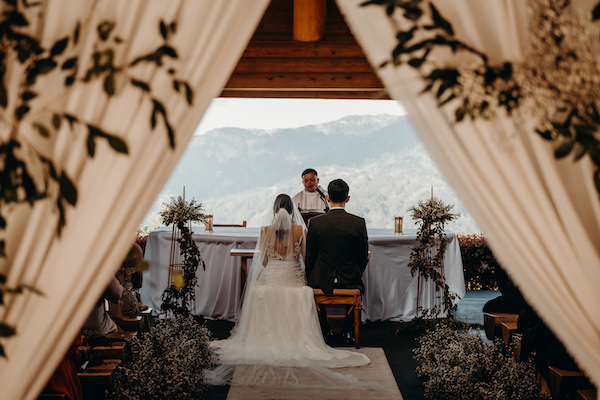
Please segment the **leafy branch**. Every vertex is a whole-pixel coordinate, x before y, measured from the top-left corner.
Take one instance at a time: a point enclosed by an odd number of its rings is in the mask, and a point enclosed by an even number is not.
[[[396,37],[397,43],[389,59],[383,62],[380,67],[407,65],[419,71],[425,82],[424,92],[434,93],[440,107],[454,101],[458,104],[454,110],[455,121],[459,122],[468,117],[473,121],[479,118],[492,119],[496,114],[496,110],[502,110],[510,117],[516,109],[523,108],[536,122],[535,132],[544,139],[556,143],[554,155],[557,160],[572,155],[575,162],[588,155],[594,166],[594,184],[600,194],[600,141],[597,133],[600,126],[600,104],[597,94],[600,88],[597,78],[600,60],[598,58],[600,30],[596,23],[600,18],[600,2],[592,9],[591,16],[581,17],[572,9],[570,0],[544,0],[534,8],[530,23],[530,39],[522,62],[495,61],[483,52],[456,38],[452,25],[431,2],[420,0],[370,0],[362,3],[362,7],[373,5],[383,7],[397,31]],[[451,54],[465,56],[470,62],[457,68],[454,64],[440,65],[433,60],[433,54],[440,49],[450,50]],[[400,27],[396,19],[398,13],[407,23],[407,27]]]
[[[173,66],[179,58],[177,50],[168,43],[177,30],[177,23],[160,21],[157,29],[163,41],[154,50],[122,62],[115,55],[125,41],[115,34],[116,22],[106,20],[93,27],[86,23],[77,22],[69,35],[57,39],[52,45],[45,47],[40,39],[27,33],[31,24],[29,17],[43,18],[41,3],[24,0],[2,0],[4,4],[0,22],[0,130],[3,134],[0,138],[0,234],[6,231],[8,213],[17,205],[24,204],[34,206],[36,202],[44,199],[52,201],[58,214],[56,229],[59,236],[66,223],[66,208],[76,205],[79,195],[75,184],[58,160],[39,150],[61,134],[85,135],[86,149],[89,157],[95,157],[98,143],[105,142],[114,152],[128,155],[129,149],[121,134],[109,131],[101,125],[64,109],[58,100],[65,97],[75,88],[88,88],[92,82],[101,82],[105,96],[110,100],[123,88],[128,86],[140,92],[142,100],[153,104],[153,110],[149,117],[149,125],[152,131],[158,126],[157,117],[162,118],[171,148],[175,147],[175,133],[166,106],[153,92],[149,82],[135,76],[138,65],[151,64],[172,77],[174,91],[180,93],[189,106],[193,101],[193,90],[187,82],[177,77]],[[87,52],[80,44],[80,39],[88,28],[96,28],[96,36],[89,62],[84,62],[81,55]],[[12,289],[5,286],[7,275],[0,275],[0,306],[4,305],[4,294],[20,294],[25,289],[35,290],[25,285]],[[52,93],[44,92],[43,84],[54,81],[58,78],[64,89],[51,99]],[[14,335],[16,328],[0,323],[0,338]],[[0,257],[5,257],[9,249],[4,234],[0,238]]]
[[[411,254],[408,266],[413,277],[417,272],[426,280],[432,279],[436,287],[443,294],[442,305],[447,312],[453,309],[456,295],[450,292],[449,287],[440,271],[443,267],[445,253],[447,246],[447,236],[444,228],[446,223],[458,218],[460,214],[450,212],[452,205],[446,205],[439,199],[432,196],[428,201],[420,201],[414,206],[409,209],[413,218],[419,226],[415,245],[411,250]],[[436,313],[440,310],[434,306]]]

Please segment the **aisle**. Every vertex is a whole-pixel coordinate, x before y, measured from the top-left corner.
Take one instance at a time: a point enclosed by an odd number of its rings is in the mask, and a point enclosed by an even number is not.
[[[226,400],[250,400],[254,399],[277,400],[301,400],[305,399],[322,400],[337,400],[342,399],[353,400],[378,399],[403,400],[383,350],[379,348],[362,348],[357,350],[351,349],[365,354],[372,360],[370,365],[361,367],[339,368],[334,371],[354,376],[361,381],[368,382],[374,382],[380,385],[381,389],[369,390],[359,390],[355,388],[341,389],[317,389],[271,388],[260,386],[232,384]]]

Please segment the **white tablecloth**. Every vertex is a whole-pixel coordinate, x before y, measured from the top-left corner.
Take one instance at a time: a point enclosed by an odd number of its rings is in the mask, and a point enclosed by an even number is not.
[[[363,320],[376,321],[410,321],[416,316],[417,296],[417,276],[412,277],[408,265],[411,249],[416,244],[416,232],[409,232],[404,235],[395,235],[391,229],[368,229],[371,257],[363,278],[365,285],[365,294],[363,298]],[[240,269],[241,261],[240,257],[232,257],[229,253],[232,248],[254,249],[259,233],[259,228],[215,228],[213,233],[205,233],[203,225],[193,227],[193,237],[206,264],[206,270],[198,268],[198,283],[194,314],[219,319],[234,320],[239,305],[242,287]],[[150,233],[146,247],[145,258],[150,263],[150,269],[144,273],[144,282],[141,292],[143,302],[156,310],[160,310],[162,292],[167,288],[172,228],[168,227]],[[465,294],[464,277],[459,245],[455,234],[448,231],[448,242],[444,265],[444,275],[451,292],[456,293],[461,299]],[[426,308],[432,306],[434,299],[433,284],[422,279],[420,305]]]

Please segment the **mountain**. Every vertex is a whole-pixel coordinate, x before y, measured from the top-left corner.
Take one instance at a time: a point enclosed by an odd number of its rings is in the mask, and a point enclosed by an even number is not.
[[[429,198],[433,187],[434,195],[449,204],[454,204],[453,211],[463,215],[447,227],[453,232],[474,233],[481,231],[461,205],[454,193],[428,156],[406,116],[379,115],[375,116],[350,116],[333,122],[290,129],[254,130],[235,128],[221,128],[193,137],[177,166],[156,201],[153,210],[157,209],[172,196],[181,195],[185,185],[186,199],[194,198],[203,204],[206,213],[213,214],[215,223],[239,223],[245,219],[249,226],[260,226],[277,193],[287,193],[292,196],[302,189],[300,173],[309,166],[318,170],[321,186],[325,187],[333,179],[342,178],[349,184],[351,199],[347,206],[348,211],[366,218],[368,226],[374,228],[393,228],[394,216],[404,216],[404,229],[416,228],[407,210],[421,200]],[[151,211],[144,223],[149,224],[158,218]]]

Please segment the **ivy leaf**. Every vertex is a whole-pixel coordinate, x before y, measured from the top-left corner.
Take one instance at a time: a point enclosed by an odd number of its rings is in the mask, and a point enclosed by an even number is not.
[[[550,141],[554,139],[550,130],[540,131],[542,130],[536,129],[536,131],[543,139],[548,140]]]
[[[57,114],[53,114],[52,120],[52,124],[53,126],[56,130],[60,129],[61,123],[61,119],[59,115]]]
[[[81,23],[79,22],[77,22],[73,37],[74,44],[77,44],[79,39],[80,31],[81,27]]]
[[[106,135],[109,144],[115,151],[119,153],[128,154],[128,149],[126,143],[121,139],[115,136],[110,135]]]
[[[5,251],[5,240],[3,239],[1,240],[0,241],[0,257],[4,257],[6,256]]]
[[[592,14],[592,20],[595,21],[599,19],[600,19],[600,1],[594,8]]]
[[[50,132],[43,124],[36,122],[34,123],[33,124],[34,128],[36,128],[41,136],[45,138],[46,138],[50,137]]]
[[[467,110],[466,107],[463,106],[456,108],[455,113],[456,121],[459,122],[463,120],[465,116]]]
[[[442,17],[436,8],[433,4],[434,3],[430,3],[430,8],[432,13],[432,17],[435,24],[437,26],[443,29],[447,34],[452,36],[454,35],[453,30],[453,29],[450,23]]]
[[[575,152],[574,161],[578,161],[580,159],[585,155],[587,151],[586,147],[580,144],[576,144],[575,147]]]
[[[66,70],[71,69],[75,67],[77,62],[77,57],[72,57],[74,58],[67,59],[63,64],[61,67],[62,70]]]
[[[66,37],[56,42],[51,49],[50,53],[52,58],[53,57],[62,54],[66,48],[68,43],[68,37]]]
[[[174,20],[172,23],[171,21],[170,28],[172,33],[175,33],[176,31],[176,23]]]
[[[21,97],[24,102],[28,101],[36,97],[37,95],[37,93],[30,91],[25,91],[22,95]]]
[[[456,95],[454,94],[452,94],[449,96],[444,100],[439,103],[439,106],[443,106],[448,103],[455,98],[456,98]]]
[[[117,36],[118,37],[114,37],[114,42],[118,44],[123,43],[123,39],[121,39],[121,38]]]
[[[23,14],[15,10],[13,10],[9,15],[6,21],[8,25],[19,26],[21,27],[30,25],[29,24],[29,23],[26,19]]]
[[[45,58],[47,59],[41,59],[37,61],[34,68],[37,72],[37,75],[39,75],[47,73],[53,70],[57,65],[57,63],[53,60],[49,58]]]
[[[94,157],[95,153],[95,137],[89,128],[89,131],[86,144],[87,144],[87,148],[89,156],[92,158]]]
[[[175,79],[173,81],[173,86],[176,91],[179,92],[180,88],[179,85],[179,81]]]
[[[29,112],[30,108],[28,105],[21,105],[20,108],[19,106],[15,112],[15,115],[17,120],[21,120],[26,113]]]
[[[107,75],[104,81],[104,90],[107,94],[110,98],[111,97],[115,94],[115,89],[114,76],[111,72],[109,75]]]
[[[569,154],[573,148],[575,142],[573,141],[566,141],[561,144],[555,151],[555,159],[559,159],[563,158]]]
[[[132,85],[137,87],[141,89],[142,91],[146,92],[150,92],[150,87],[148,83],[137,80],[132,78],[131,81]]]
[[[171,148],[175,148],[175,139],[174,132],[170,124],[167,121],[165,116],[165,122],[167,129],[168,136],[170,145]]]
[[[71,76],[67,76],[65,80],[65,86],[70,86],[74,83],[75,77],[74,75],[69,75]]]
[[[60,237],[62,231],[62,227],[66,224],[65,214],[64,207],[63,205],[60,197],[58,197],[56,201],[56,203],[59,213],[59,219],[57,227],[57,232]]]
[[[6,108],[7,106],[7,93],[6,88],[4,84],[4,80],[2,78],[0,81],[0,106],[3,106],[1,107]]]
[[[187,82],[183,82],[184,85],[186,90],[186,100],[189,105],[192,105],[193,101],[193,91]]]
[[[405,10],[404,17],[408,19],[408,20],[417,21],[422,16],[423,12],[421,8],[417,6],[407,6]],[[388,13],[388,15],[392,15],[390,14]],[[393,8],[392,11],[393,13]]]
[[[13,6],[13,7],[17,5],[17,0],[2,0],[8,5]]]
[[[413,58],[408,61],[408,63],[409,65],[415,68],[417,68],[421,67],[421,66],[425,60],[425,58]]]
[[[159,25],[159,29],[160,33],[163,38],[163,39],[167,40],[168,30],[167,32],[167,27],[164,22],[165,21],[161,20]]]
[[[0,215],[0,229],[5,229],[6,225],[6,222],[4,218]],[[1,281],[0,279],[0,282],[1,283],[4,283],[2,282]],[[1,274],[0,277],[2,276]]]
[[[78,118],[70,114],[65,114],[67,113],[63,114],[63,117],[66,118],[69,123],[71,128],[73,128],[73,124],[76,122],[78,122]]]
[[[67,176],[64,172],[61,175],[59,184],[60,186],[60,192],[63,198],[70,204],[74,206],[77,201],[77,190],[71,180]]]
[[[0,337],[8,337],[12,336],[16,334],[16,332],[15,328],[3,323],[0,323]]]

